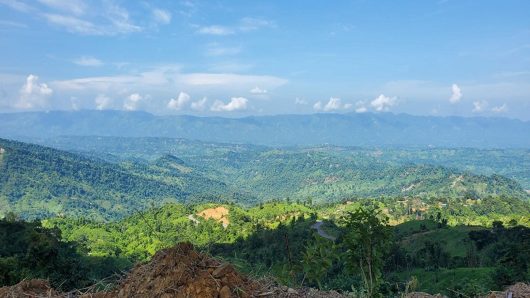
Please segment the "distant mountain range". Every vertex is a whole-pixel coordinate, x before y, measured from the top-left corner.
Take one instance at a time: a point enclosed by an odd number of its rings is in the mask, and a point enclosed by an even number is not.
[[[413,116],[405,114],[379,113],[349,114],[328,114],[255,116],[236,118],[182,116],[157,116],[144,112],[102,111],[84,110],[82,111],[62,111],[11,113],[0,114],[0,137],[15,139],[55,137],[63,135],[82,136],[92,135],[130,137],[158,137],[181,138],[213,142],[246,143],[273,146],[313,145],[328,144],[347,146],[424,146],[447,147],[504,148],[530,148],[530,122],[506,118]]]

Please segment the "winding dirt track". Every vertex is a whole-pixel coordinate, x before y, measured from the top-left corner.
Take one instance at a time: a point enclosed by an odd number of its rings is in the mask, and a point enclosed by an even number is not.
[[[322,231],[321,225],[322,227],[323,222],[319,220],[317,220],[316,223],[311,226],[312,229],[315,229],[320,236],[329,240],[334,241],[336,240],[336,237],[330,235],[323,230]]]

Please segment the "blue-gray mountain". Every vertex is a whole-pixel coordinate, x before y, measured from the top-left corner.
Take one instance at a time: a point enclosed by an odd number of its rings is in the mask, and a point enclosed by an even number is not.
[[[185,116],[158,116],[143,112],[103,111],[87,111],[62,111],[1,114],[0,137],[19,139],[26,137],[46,137],[64,135],[97,135],[101,136],[158,137],[183,138],[214,142],[247,143],[276,146],[329,144],[345,146],[426,146],[449,147],[503,148],[530,148],[530,122],[504,118],[481,118],[415,116],[389,113],[288,115],[268,116],[255,116],[240,118],[203,117]]]

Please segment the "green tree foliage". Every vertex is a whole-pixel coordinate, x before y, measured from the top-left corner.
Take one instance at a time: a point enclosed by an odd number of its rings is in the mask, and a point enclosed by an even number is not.
[[[364,283],[364,289],[369,297],[374,297],[378,295],[379,287],[382,281],[382,270],[386,254],[388,250],[390,242],[390,230],[387,224],[388,218],[376,207],[361,207],[355,211],[349,212],[344,218],[346,233],[344,237],[344,244],[347,250],[346,253],[349,268],[359,272]]]
[[[338,252],[333,242],[319,236],[315,235],[313,239],[309,241],[305,248],[302,259],[302,267],[307,278],[310,281],[317,285],[321,290],[323,287],[322,282],[333,264],[333,261],[338,258]]]

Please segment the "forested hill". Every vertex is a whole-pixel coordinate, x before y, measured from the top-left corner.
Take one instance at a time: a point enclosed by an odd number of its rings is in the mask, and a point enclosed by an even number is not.
[[[351,114],[323,114],[301,115],[257,116],[239,118],[202,117],[186,116],[157,116],[144,112],[104,111],[60,111],[1,114],[0,137],[21,139],[25,137],[34,137],[68,135],[84,136],[88,135],[142,137],[146,136],[194,139],[213,142],[246,143],[277,146],[292,145],[312,145],[329,144],[347,146],[393,146],[397,145],[418,146],[470,147],[482,148],[486,147],[507,148],[511,147],[526,148],[530,147],[530,140],[527,136],[530,129],[530,122],[503,118],[413,116],[405,114],[377,113]]]
[[[0,139],[0,205],[2,212],[13,211],[27,218],[80,214],[98,219],[115,219],[153,205],[160,205],[166,202],[228,202],[234,202],[249,205],[271,200],[294,200],[324,203],[358,198],[403,197],[442,198],[446,200],[482,199],[491,196],[509,197],[513,199],[527,199],[528,195],[517,182],[500,175],[480,175],[437,166],[409,164],[405,165],[395,164],[367,156],[350,155],[317,148],[312,149],[282,150],[260,147],[201,143],[176,140],[175,147],[158,151],[162,147],[153,146],[151,155],[158,158],[144,158],[132,156],[125,158],[94,152],[88,157],[45,147]],[[98,158],[99,154],[108,157],[107,161]],[[119,143],[123,146],[128,146],[123,138]]]
[[[0,205],[2,212],[13,211],[26,218],[44,217],[56,215],[81,215],[98,219],[113,219],[153,205],[186,200],[199,200],[201,196],[213,196],[216,201],[223,195],[231,193],[224,184],[203,177],[198,174],[190,172],[184,167],[169,169],[162,169],[139,164],[120,165],[89,158],[50,148],[0,139]],[[165,166],[170,168],[170,161],[165,161]]]

